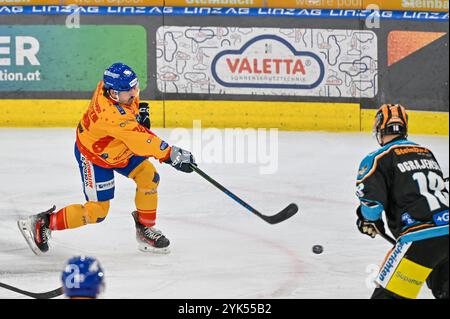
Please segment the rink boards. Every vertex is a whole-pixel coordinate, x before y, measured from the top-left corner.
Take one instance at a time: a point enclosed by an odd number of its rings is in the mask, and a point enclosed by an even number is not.
[[[193,120],[201,120],[204,127],[278,128],[282,130],[371,131],[374,110],[384,103],[402,103],[411,113],[411,133],[448,135],[448,12],[380,11],[378,16],[364,10],[241,8],[159,7],[79,7],[81,28],[66,28],[69,8],[36,6],[8,8],[0,6],[0,127],[74,127],[84,111],[104,68],[119,60],[130,64],[140,76],[142,100],[151,101],[153,127],[192,127]],[[121,39],[121,46],[117,47],[117,38]],[[381,26],[375,26],[379,17]]]
[[[177,127],[192,127],[194,120],[202,120],[202,127],[208,128],[212,127],[221,128],[233,127],[248,128],[278,128],[282,130],[362,132],[371,132],[375,110],[368,110],[360,109],[360,105],[356,103],[306,103],[298,102],[212,101],[150,101],[151,108],[152,126],[172,128]],[[4,116],[0,117],[0,127],[75,127],[78,123],[89,102],[88,100],[0,100],[0,106]],[[449,118],[448,113],[416,111],[410,111],[410,132],[414,134],[426,134],[449,135]]]

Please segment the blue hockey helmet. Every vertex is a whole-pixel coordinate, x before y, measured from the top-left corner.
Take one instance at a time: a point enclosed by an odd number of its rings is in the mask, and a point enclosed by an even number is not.
[[[139,84],[137,76],[135,72],[128,66],[122,63],[115,63],[105,70],[103,77],[104,84],[104,88],[108,90],[111,89],[119,92],[128,91],[134,87]]]
[[[99,262],[95,258],[82,256],[77,256],[69,259],[62,273],[62,281],[64,292],[67,297],[79,297],[96,298],[104,290],[104,272]]]

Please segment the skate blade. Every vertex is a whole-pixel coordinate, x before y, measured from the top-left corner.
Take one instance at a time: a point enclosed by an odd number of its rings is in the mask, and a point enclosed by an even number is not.
[[[168,254],[170,253],[170,249],[169,247],[163,248],[157,248],[143,244],[139,244],[138,247],[139,250],[146,253],[163,254]]]
[[[27,243],[30,248],[35,255],[39,256],[43,255],[43,254],[34,242],[33,237],[31,233],[31,219],[29,218],[27,219],[18,221],[17,224],[20,231]]]

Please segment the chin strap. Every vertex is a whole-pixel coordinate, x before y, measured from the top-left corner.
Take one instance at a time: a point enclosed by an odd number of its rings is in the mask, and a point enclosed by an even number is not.
[[[113,90],[115,94],[116,97],[115,97],[110,94],[110,90],[108,90],[108,94],[111,99],[117,102],[119,102],[119,92],[115,90]]]

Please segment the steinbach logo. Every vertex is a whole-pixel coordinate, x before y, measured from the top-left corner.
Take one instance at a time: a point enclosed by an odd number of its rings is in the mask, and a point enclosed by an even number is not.
[[[427,9],[449,9],[449,1],[447,0],[402,0],[402,7],[406,8]]]
[[[323,82],[325,75],[325,68],[324,64],[319,56],[312,52],[304,51],[297,51],[287,40],[275,35],[261,35],[249,41],[239,50],[230,50],[219,53],[212,61],[212,74],[215,80],[221,85],[225,87],[250,88],[285,89],[313,89],[319,86]]]

